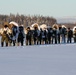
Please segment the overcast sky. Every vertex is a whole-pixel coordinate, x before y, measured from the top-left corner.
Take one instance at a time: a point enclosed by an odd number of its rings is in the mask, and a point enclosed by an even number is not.
[[[41,15],[46,16],[61,17],[72,16],[76,16],[76,0],[0,0],[0,14],[11,14],[9,13],[18,14],[16,13],[28,15],[30,14],[31,15]]]

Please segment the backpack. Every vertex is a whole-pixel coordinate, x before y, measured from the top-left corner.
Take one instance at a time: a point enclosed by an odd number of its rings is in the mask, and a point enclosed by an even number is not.
[[[53,30],[51,29],[52,30],[48,30],[48,36],[52,36],[53,34]]]
[[[71,37],[73,36],[73,31],[71,30],[69,31],[68,32],[68,36]]]
[[[47,36],[48,35],[46,30],[44,30],[44,35],[46,39]]]
[[[42,38],[45,38],[44,31],[41,32]]]
[[[23,32],[24,30],[23,26],[20,26],[19,29],[20,32]]]
[[[23,32],[19,32],[18,37],[19,38],[24,38],[24,33]]]
[[[38,35],[38,34],[37,30],[34,30],[34,37],[37,37]]]
[[[32,33],[30,29],[26,35],[29,39],[30,38]]]
[[[66,34],[65,35],[67,34],[67,29],[66,28],[62,28],[62,34]]]
[[[17,26],[14,26],[12,30],[13,35],[15,36],[17,32]]]
[[[20,26],[19,28],[19,32],[18,37],[20,38],[24,38],[24,30],[23,26]]]
[[[57,29],[53,30],[53,36],[54,38],[57,34],[57,30],[55,30]]]

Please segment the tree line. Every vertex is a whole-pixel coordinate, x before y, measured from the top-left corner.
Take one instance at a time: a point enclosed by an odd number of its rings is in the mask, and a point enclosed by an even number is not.
[[[15,14],[17,15],[13,14],[7,15],[1,15],[0,13],[0,26],[4,24],[4,22],[8,22],[8,23],[12,21],[14,21],[18,23],[19,25],[23,24],[25,26],[23,27],[29,26],[35,23],[38,23],[39,25],[44,24],[48,24],[46,25],[50,26],[54,24],[58,22],[57,21],[55,18],[47,16],[37,15],[29,16],[31,15],[25,15]]]

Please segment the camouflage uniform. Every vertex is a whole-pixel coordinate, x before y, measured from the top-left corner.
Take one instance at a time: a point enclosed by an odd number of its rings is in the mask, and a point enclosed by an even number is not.
[[[8,46],[9,38],[9,32],[10,32],[8,27],[6,25],[2,30],[1,37],[2,35],[1,40],[1,45],[3,48],[4,45],[4,41],[7,47]]]

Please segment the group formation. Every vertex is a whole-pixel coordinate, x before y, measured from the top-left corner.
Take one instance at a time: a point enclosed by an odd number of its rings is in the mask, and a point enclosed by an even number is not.
[[[32,27],[30,26],[29,26],[25,28],[24,27],[23,25],[15,25],[12,23],[8,24],[10,25],[5,24],[3,27],[3,28],[0,29],[1,41],[1,45],[2,47],[7,46],[24,46],[24,44],[27,45],[40,45],[45,44],[43,45],[48,44],[55,44],[68,43],[72,43],[72,42],[76,43],[76,28],[73,29],[65,27],[64,25],[60,26],[59,26],[56,24],[55,24],[51,27],[46,27],[48,26],[44,25],[41,27],[40,27],[36,24],[35,23]]]
[[[61,26],[57,26],[59,25],[55,24],[51,27],[47,27],[45,26],[42,28],[43,27],[39,28],[38,25],[35,25],[33,26],[34,28],[32,31],[30,27],[27,27],[26,41],[26,45],[34,45],[32,44],[36,45],[47,44],[55,44],[68,43],[72,43],[72,42],[76,43],[76,28],[72,29],[70,27],[68,28],[63,25]]]
[[[19,45],[23,46],[24,42],[25,35],[24,30],[24,29],[23,25],[18,26],[17,24],[14,24],[14,22],[9,23],[11,24],[6,24],[3,26],[4,27],[0,29],[1,43],[1,47],[7,46],[5,47],[10,46],[18,46],[16,45],[20,46]]]

